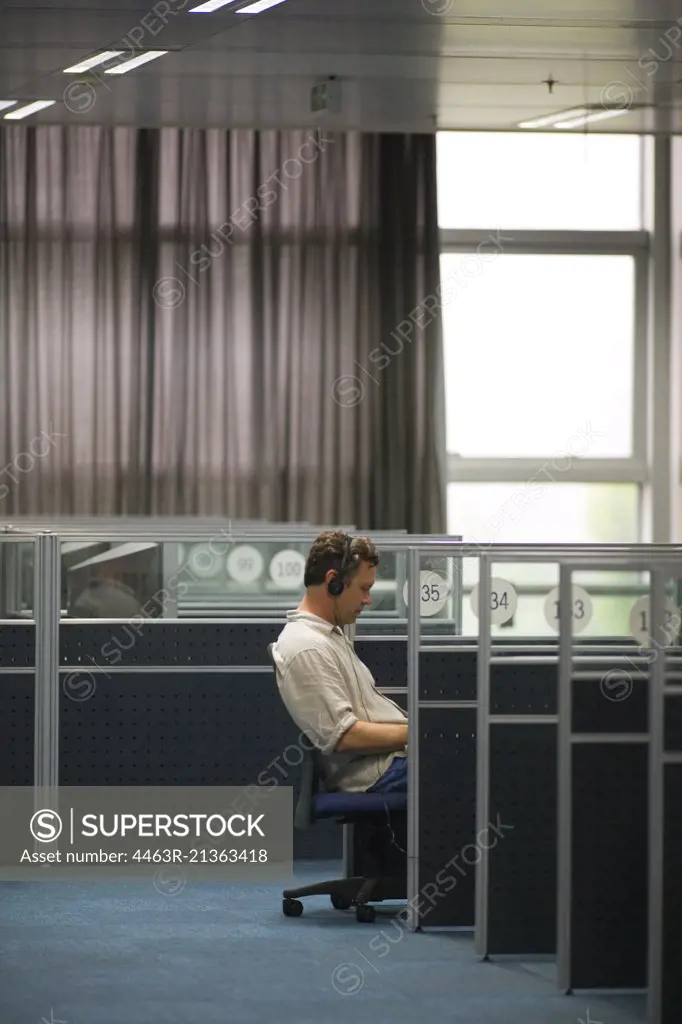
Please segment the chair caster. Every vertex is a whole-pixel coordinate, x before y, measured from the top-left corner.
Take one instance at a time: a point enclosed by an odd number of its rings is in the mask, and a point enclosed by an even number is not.
[[[331,900],[332,906],[339,911],[344,911],[350,909],[352,902],[344,896],[338,895],[332,895]]]
[[[356,920],[360,923],[374,923],[376,914],[374,907],[366,904],[358,904],[356,907]]]
[[[301,901],[293,899],[287,898],[283,899],[282,908],[284,915],[288,917],[297,917],[302,915],[303,911],[303,905]]]

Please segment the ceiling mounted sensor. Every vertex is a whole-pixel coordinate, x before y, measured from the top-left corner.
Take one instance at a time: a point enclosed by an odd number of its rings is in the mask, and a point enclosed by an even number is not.
[[[119,56],[123,56],[125,51],[110,50],[95,55],[84,60],[73,66],[64,69],[64,73],[84,73],[109,61]]]
[[[57,102],[54,100],[46,100],[42,101],[35,101],[12,110],[8,113],[4,114],[4,119],[15,120],[19,120],[32,114],[48,108]]]
[[[600,105],[593,107],[585,107],[573,108],[531,120],[523,121],[518,124],[518,128],[531,130],[533,129],[552,128],[559,130],[567,130],[602,121],[627,114],[634,109],[634,105],[610,108]]]

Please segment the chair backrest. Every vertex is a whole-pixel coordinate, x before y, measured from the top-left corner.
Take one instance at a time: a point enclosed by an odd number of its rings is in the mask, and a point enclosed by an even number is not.
[[[314,798],[321,788],[322,772],[314,749],[303,748],[303,755],[301,781],[301,786],[294,816],[294,824],[296,828],[303,830],[308,828],[315,821],[314,810]],[[273,655],[274,644],[268,644],[267,651],[276,679],[276,667]]]

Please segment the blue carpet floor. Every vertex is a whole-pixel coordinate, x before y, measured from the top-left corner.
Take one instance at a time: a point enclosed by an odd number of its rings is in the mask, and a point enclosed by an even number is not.
[[[281,914],[281,886],[189,885],[174,895],[158,893],[151,883],[0,884],[0,1024],[144,1024],[322,1024],[323,1020],[361,1024],[416,1024],[450,1022],[469,1024],[627,1024],[645,1021],[644,996],[564,996],[556,991],[554,963],[481,963],[473,953],[472,935],[446,932],[409,934],[391,920],[396,908],[379,906],[374,924],[358,924],[353,913],[334,912],[327,897],[307,898],[303,917],[288,920]],[[298,883],[339,875],[338,864],[297,864]]]

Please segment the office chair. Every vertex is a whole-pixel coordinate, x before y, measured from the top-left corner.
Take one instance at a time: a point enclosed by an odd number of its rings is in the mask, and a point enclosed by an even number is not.
[[[370,923],[375,920],[375,911],[370,903],[407,898],[406,827],[399,828],[403,849],[394,842],[394,826],[400,820],[404,827],[408,796],[404,793],[363,793],[325,792],[320,757],[315,750],[306,750],[302,764],[301,786],[294,817],[294,826],[302,831],[312,827],[317,820],[335,818],[340,825],[353,825],[353,849],[352,862],[355,873],[348,877],[329,880],[283,891],[283,914],[290,917],[299,917],[303,912],[302,897],[313,895],[329,895],[333,907],[338,910],[355,909],[357,922]],[[271,643],[268,647],[268,654],[274,668]]]

